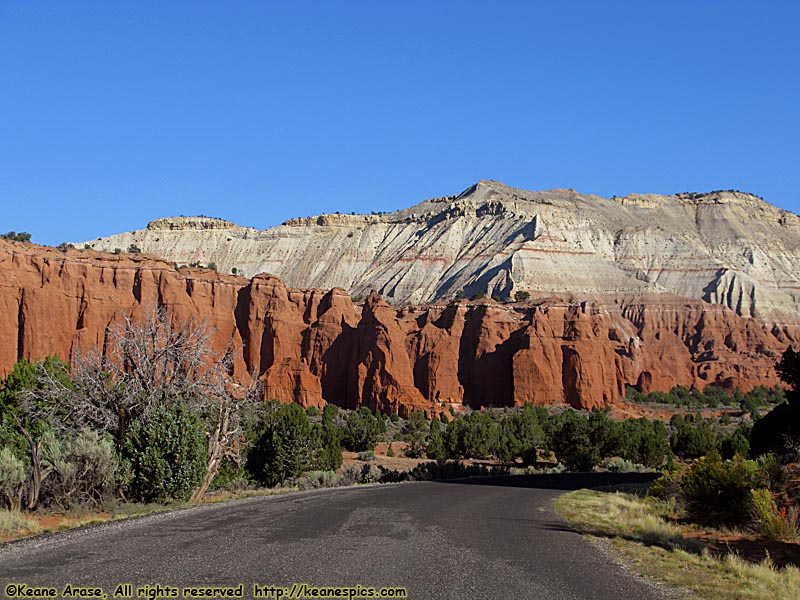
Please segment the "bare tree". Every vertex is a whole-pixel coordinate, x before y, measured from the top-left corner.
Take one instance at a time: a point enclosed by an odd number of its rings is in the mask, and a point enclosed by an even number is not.
[[[233,380],[232,369],[234,348],[231,343],[221,355],[211,349],[211,333],[205,323],[192,321],[175,322],[163,307],[150,311],[139,323],[126,313],[120,321],[107,329],[104,352],[75,358],[71,385],[41,369],[41,384],[35,392],[39,404],[47,407],[47,418],[57,427],[73,431],[88,426],[99,433],[109,433],[120,449],[130,424],[137,419],[147,420],[152,408],[183,401],[204,417],[209,443],[206,475],[191,497],[196,500],[203,496],[216,475],[224,458],[229,457],[238,462],[244,443],[242,421],[248,412],[255,409],[259,397],[256,378],[251,376],[252,385],[242,385]]]
[[[216,476],[223,461],[227,458],[231,460],[238,466],[242,464],[242,451],[247,443],[244,437],[244,424],[248,417],[254,416],[258,406],[260,397],[260,383],[255,376],[251,376],[249,386],[233,390],[225,396],[211,399],[202,403],[200,407],[206,423],[208,440],[207,470],[202,482],[192,493],[191,500],[198,501],[203,497]]]

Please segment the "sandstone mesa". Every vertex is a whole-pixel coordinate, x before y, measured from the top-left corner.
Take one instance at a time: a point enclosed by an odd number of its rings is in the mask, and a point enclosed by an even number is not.
[[[291,220],[266,230],[242,227],[226,221],[200,217],[166,218],[151,222],[145,229],[87,242],[93,249],[111,251],[134,244],[145,252],[182,265],[215,263],[221,272],[230,273],[232,268],[249,276],[264,272],[280,277],[289,287],[344,288],[351,296],[367,296],[373,289],[393,304],[418,304],[451,299],[459,290],[512,300],[517,291],[529,292],[532,297],[550,296],[594,300],[607,305],[634,296],[674,295],[721,305],[770,325],[797,325],[800,321],[800,216],[777,208],[752,195],[731,191],[664,196],[643,193],[610,199],[564,190],[534,192],[512,188],[494,181],[481,181],[458,195],[432,199],[393,213],[365,215],[332,214]]]
[[[563,403],[582,408],[613,406],[629,383],[647,391],[715,384],[746,389],[778,383],[772,367],[787,345],[800,341],[798,294],[800,290],[800,226],[798,217],[741,192],[722,192],[704,196],[632,196],[610,200],[583,196],[571,191],[526,192],[483,181],[456,197],[427,201],[411,209],[387,215],[330,215],[293,221],[263,232],[204,217],[155,220],[145,230],[96,241],[95,248],[139,246],[168,260],[137,254],[55,249],[0,241],[0,373],[8,372],[18,358],[37,359],[52,353],[70,361],[75,355],[103,347],[106,328],[124,311],[140,315],[154,305],[166,306],[175,319],[205,319],[214,330],[213,346],[220,352],[232,342],[236,348],[234,374],[242,380],[254,371],[263,380],[265,397],[321,407],[326,402],[349,408],[364,406],[406,414],[416,406],[433,415],[449,408]],[[399,302],[451,297],[457,290],[484,291],[507,297],[520,290],[532,294],[529,302],[501,304],[490,300],[437,302],[423,306],[393,307],[373,291],[361,305],[350,298],[372,286]],[[221,269],[272,270],[293,282],[306,276],[311,284],[339,282],[348,288],[287,287],[280,278],[262,273],[248,279],[201,269],[174,269],[172,262],[217,262]]]

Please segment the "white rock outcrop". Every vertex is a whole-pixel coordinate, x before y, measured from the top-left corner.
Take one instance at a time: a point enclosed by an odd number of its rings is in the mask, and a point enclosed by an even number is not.
[[[800,323],[800,217],[773,206],[752,195],[731,191],[665,196],[646,194],[609,199],[568,190],[526,191],[484,180],[456,196],[428,200],[410,208],[382,215],[327,215],[293,220],[265,230],[242,227],[226,221],[204,217],[166,218],[151,222],[145,229],[86,242],[95,250],[125,250],[132,246],[180,265],[215,263],[222,273],[234,270],[249,277],[261,272],[273,273],[291,286],[346,289],[353,296],[366,296],[373,288],[393,303],[421,303],[450,298],[463,289],[468,296],[478,292],[508,300],[521,290],[532,296],[597,297],[607,301],[647,293],[667,293],[721,304],[771,325]]]

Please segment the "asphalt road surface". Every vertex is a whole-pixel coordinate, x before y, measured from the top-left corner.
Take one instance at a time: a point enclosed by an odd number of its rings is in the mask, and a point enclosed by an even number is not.
[[[66,582],[79,586],[102,586],[110,599],[118,583],[131,583],[134,594],[145,585],[184,586],[235,586],[242,583],[246,598],[254,594],[253,584],[264,586],[264,597],[277,597],[272,587],[304,583],[314,586],[406,587],[409,599],[649,599],[675,597],[671,592],[633,577],[567,526],[552,509],[553,500],[566,489],[601,483],[596,477],[563,475],[481,479],[458,483],[430,482],[322,490],[210,505],[119,522],[103,524],[0,546],[0,581],[4,592],[9,582],[55,587],[60,595]]]

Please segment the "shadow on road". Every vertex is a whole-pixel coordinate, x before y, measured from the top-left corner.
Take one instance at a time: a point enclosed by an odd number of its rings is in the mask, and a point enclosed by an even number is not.
[[[483,485],[558,490],[570,491],[587,488],[594,489],[616,489],[649,484],[660,476],[660,473],[559,473],[553,474],[515,475],[473,477],[462,479],[438,480],[437,483],[463,485]]]

